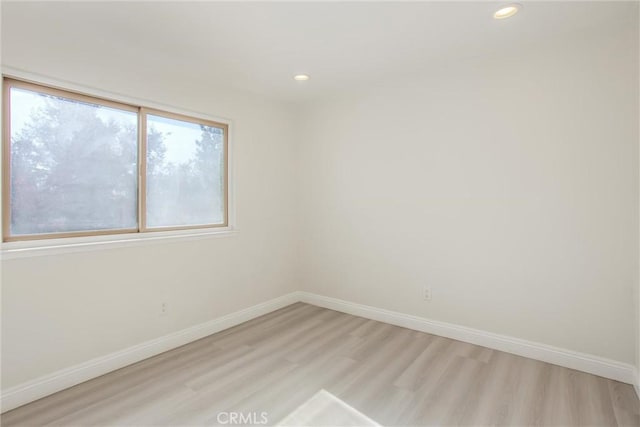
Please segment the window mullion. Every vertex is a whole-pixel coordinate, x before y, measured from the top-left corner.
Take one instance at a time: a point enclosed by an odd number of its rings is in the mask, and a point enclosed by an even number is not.
[[[139,135],[138,144],[139,148],[138,163],[138,201],[138,222],[139,232],[146,232],[146,185],[147,149],[147,121],[145,109],[141,107],[138,112],[139,116]]]

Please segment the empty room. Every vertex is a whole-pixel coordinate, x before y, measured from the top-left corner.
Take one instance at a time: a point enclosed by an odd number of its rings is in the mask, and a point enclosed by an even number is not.
[[[1,426],[640,426],[640,1],[412,1],[287,1],[1,1],[0,8],[1,121]]]

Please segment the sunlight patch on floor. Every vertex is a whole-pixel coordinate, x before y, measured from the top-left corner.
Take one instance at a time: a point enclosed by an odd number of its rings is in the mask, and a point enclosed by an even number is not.
[[[357,426],[381,426],[379,424],[327,391],[322,389],[289,414],[281,421],[276,425],[281,426],[307,426],[311,427],[330,426],[340,427]]]

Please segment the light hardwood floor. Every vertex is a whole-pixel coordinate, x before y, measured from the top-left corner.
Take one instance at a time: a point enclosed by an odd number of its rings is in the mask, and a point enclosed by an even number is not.
[[[79,385],[3,414],[1,420],[3,426],[61,426],[124,425],[151,426],[214,425],[227,422],[229,412],[237,412],[257,423],[264,421],[263,412],[271,426],[284,419],[300,419],[300,412],[321,395],[337,398],[329,407],[352,408],[380,425],[502,425],[521,426],[538,425],[559,426],[588,425],[601,426],[640,426],[640,405],[631,386],[592,375],[485,348],[357,317],[301,303],[297,303],[230,329]],[[326,425],[331,413],[316,418]],[[336,413],[336,425],[344,418]],[[351,420],[344,425],[359,423]]]

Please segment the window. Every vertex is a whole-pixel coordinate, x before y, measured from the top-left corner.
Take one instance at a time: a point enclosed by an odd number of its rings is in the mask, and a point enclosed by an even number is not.
[[[219,224],[224,222],[225,191],[224,166],[224,130],[217,126],[204,124],[199,121],[164,113],[142,111],[146,121],[146,227],[153,228],[192,225]]]
[[[227,163],[228,125],[219,123],[120,103],[11,79],[4,79],[3,188],[3,239],[7,241],[228,226],[228,192]]]

